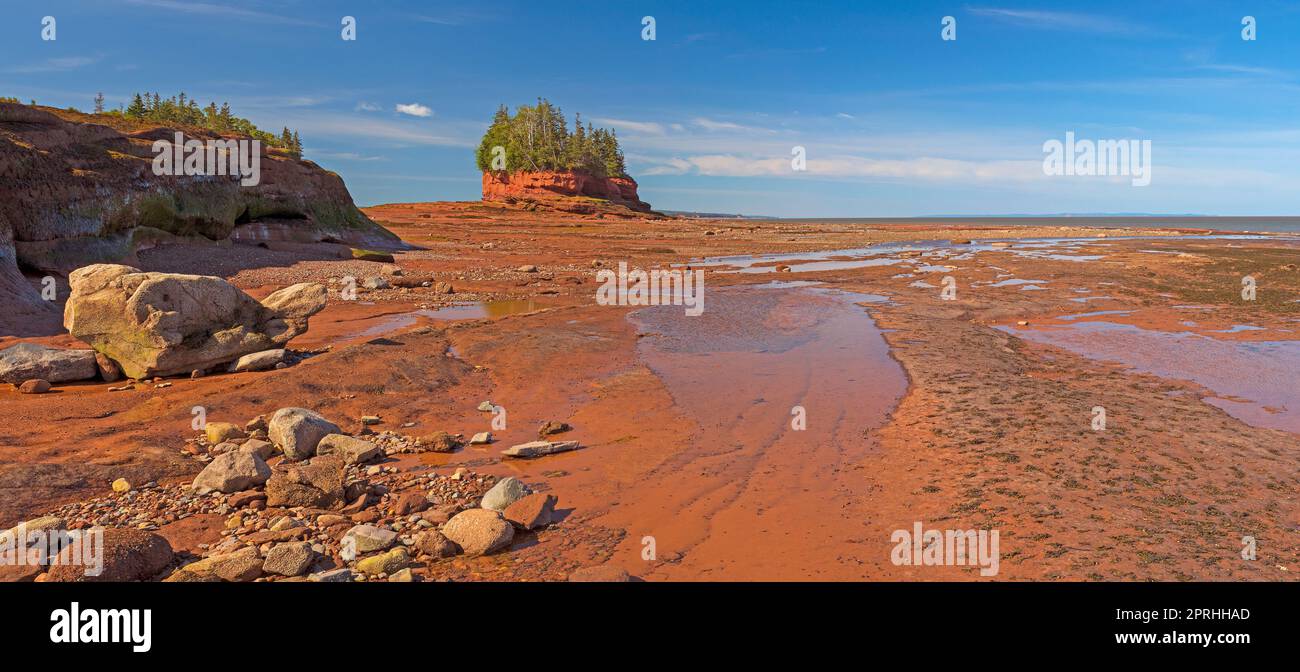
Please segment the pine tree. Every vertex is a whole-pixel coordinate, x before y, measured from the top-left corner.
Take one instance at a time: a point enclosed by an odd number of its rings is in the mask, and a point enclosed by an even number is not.
[[[544,99],[538,98],[535,106],[519,106],[512,116],[505,106],[500,106],[481,141],[476,156],[478,167],[484,171],[494,170],[495,147],[504,147],[506,151],[506,170],[510,172],[546,170],[574,170],[600,177],[621,177],[627,175],[623,155],[616,136],[611,130],[594,128],[589,122],[584,125],[580,115],[575,115],[574,130],[570,133],[562,110]]]
[[[126,112],[126,116],[136,118],[144,117],[147,112],[147,110],[140,94],[136,93],[133,97],[132,101]]]
[[[94,110],[96,114],[100,114],[104,113],[104,101],[105,101],[103,93],[99,92],[95,97],[94,102]]]
[[[298,132],[295,130],[292,135],[292,143],[294,154],[296,158],[301,158],[303,150]]]

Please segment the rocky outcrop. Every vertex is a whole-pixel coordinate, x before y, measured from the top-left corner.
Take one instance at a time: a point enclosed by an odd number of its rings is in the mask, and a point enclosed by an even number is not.
[[[636,212],[651,213],[651,206],[638,198],[637,183],[631,177],[604,178],[577,171],[525,171],[510,173],[503,171],[484,172],[482,179],[483,200],[512,203],[519,201],[545,201],[559,199],[581,197],[604,200]]]
[[[70,333],[119,365],[127,376],[138,379],[187,373],[231,362],[247,354],[278,348],[307,329],[307,319],[325,306],[327,291],[323,285],[304,283],[281,289],[259,302],[224,280],[216,277],[144,272],[124,265],[97,264],[76,270],[70,275],[71,293],[65,306],[64,325]]]
[[[78,267],[105,262],[133,263],[135,250],[168,241],[270,240],[329,241],[373,249],[391,249],[401,246],[399,239],[357,210],[340,176],[266,145],[261,147],[259,184],[242,187],[238,176],[158,176],[152,170],[154,140],[172,140],[177,129],[153,127],[103,115],[90,116],[12,103],[0,103],[0,294],[14,319],[45,319],[57,312],[22,275],[19,268],[33,273],[65,275]],[[183,129],[187,139],[221,139],[217,134],[199,129]]]

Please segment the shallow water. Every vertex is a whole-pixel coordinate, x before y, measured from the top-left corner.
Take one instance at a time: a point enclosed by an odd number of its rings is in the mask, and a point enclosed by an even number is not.
[[[882,302],[886,297],[807,287],[768,289],[751,287],[720,289],[711,294],[708,311],[692,318],[671,307],[647,307],[628,315],[643,337],[638,340],[638,356],[667,387],[676,408],[698,428],[685,447],[666,464],[622,493],[612,518],[629,529],[653,530],[660,544],[686,550],[683,561],[662,568],[670,576],[727,580],[851,578],[866,549],[844,538],[841,530],[862,525],[869,502],[867,480],[852,469],[874,445],[865,430],[881,427],[907,387],[907,380],[871,317],[857,303]],[[791,426],[799,407],[807,415],[805,430]]]
[[[989,238],[970,244],[957,245],[945,240],[920,241],[901,243],[883,243],[866,247],[809,252],[709,257],[690,262],[691,267],[724,267],[720,272],[757,273],[773,273],[779,263],[788,265],[791,272],[808,272],[849,269],[876,266],[887,266],[910,262],[917,259],[899,256],[904,253],[919,253],[925,258],[943,260],[964,260],[977,253],[997,251],[1030,258],[1086,263],[1103,259],[1106,255],[1078,254],[1083,246],[1111,246],[1115,239],[1079,238],[1004,239]],[[1217,235],[1129,236],[1122,240],[1144,239],[1171,240],[1252,240],[1270,238],[1266,236],[1238,234]],[[922,268],[937,268],[918,261]]]
[[[1239,341],[1218,339],[1194,333],[1153,331],[1131,325],[1102,321],[1087,321],[1066,325],[1029,328],[997,327],[1026,340],[1057,346],[1094,359],[1119,362],[1147,373],[1199,383],[1221,397],[1205,399],[1249,424],[1300,433],[1300,350],[1300,341]]]

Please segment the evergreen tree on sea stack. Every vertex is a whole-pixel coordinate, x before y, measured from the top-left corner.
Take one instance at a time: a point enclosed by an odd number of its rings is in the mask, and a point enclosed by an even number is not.
[[[539,99],[535,106],[519,105],[512,116],[504,104],[497,110],[492,123],[483,137],[477,152],[477,166],[483,172],[494,172],[495,147],[505,149],[505,172],[578,172],[599,178],[628,178],[623,154],[614,131],[587,125],[584,129],[580,116],[575,116],[575,130],[571,133],[562,111],[545,99]]]

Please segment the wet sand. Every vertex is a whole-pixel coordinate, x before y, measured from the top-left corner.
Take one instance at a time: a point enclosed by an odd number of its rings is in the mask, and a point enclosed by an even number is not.
[[[973,567],[896,566],[890,560],[892,530],[926,526],[1002,530],[1000,579],[1289,579],[1298,568],[1297,435],[1247,415],[1224,412],[1222,403],[1288,408],[1267,418],[1293,418],[1295,410],[1261,369],[1285,378],[1300,310],[1300,276],[1283,268],[1299,256],[1294,239],[1175,237],[1175,232],[1140,231],[1142,240],[1066,226],[959,230],[696,220],[600,220],[459,204],[405,204],[368,211],[420,249],[397,256],[403,275],[450,282],[456,293],[439,296],[420,286],[363,292],[358,302],[332,301],[293,346],[312,356],[286,370],[175,381],[173,387],[108,394],[105,384],[69,385],[41,398],[0,390],[0,525],[37,515],[58,503],[104,494],[111,479],[184,481],[202,466],[180,455],[194,404],[210,407],[209,419],[240,422],[289,404],[315,408],[352,432],[363,414],[382,415],[382,429],[412,433],[487,431],[492,418],[473,409],[486,398],[508,409],[508,425],[493,446],[401,457],[395,463],[516,475],[558,498],[564,521],[539,533],[523,535],[508,554],[438,563],[430,572],[451,579],[561,580],[576,567],[613,563],[646,580],[984,580]],[[687,318],[680,307],[596,306],[594,271],[620,263],[707,268],[707,311]],[[1139,348],[1083,336],[1078,347],[1040,335],[1068,332],[1100,319],[1155,331],[1184,331],[1206,341],[1207,350]],[[533,438],[542,420],[568,421],[583,450],[530,461],[503,461],[498,450]],[[300,268],[248,267],[229,277],[245,288],[268,288],[305,273],[324,281],[356,270],[310,259]],[[1207,379],[1197,363],[1254,342],[1284,342],[1277,367],[1242,352]],[[1247,271],[1259,279],[1259,301],[1233,300]],[[1243,535],[1259,539],[1259,560],[1240,560]],[[1107,430],[1091,430],[1092,407],[1107,408]],[[807,430],[790,426],[795,405],[807,410]],[[782,257],[738,262],[718,258],[756,253]],[[940,295],[946,276],[956,280],[955,300]],[[1100,311],[1132,311],[1065,320],[1061,317]]]

